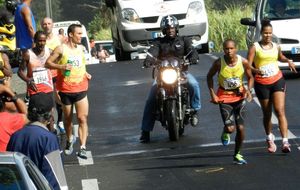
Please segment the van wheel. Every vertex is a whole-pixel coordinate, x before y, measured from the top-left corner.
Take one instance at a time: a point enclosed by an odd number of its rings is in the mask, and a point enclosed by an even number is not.
[[[116,56],[116,60],[119,61],[123,61],[130,60],[130,52],[126,52],[124,51],[120,48],[116,48],[115,50]]]

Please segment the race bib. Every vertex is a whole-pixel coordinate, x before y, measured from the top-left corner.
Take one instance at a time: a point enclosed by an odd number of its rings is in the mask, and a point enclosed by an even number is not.
[[[273,76],[277,74],[279,70],[277,64],[275,63],[272,63],[259,67],[259,70],[262,71],[263,74],[262,77],[269,77]]]
[[[33,71],[33,79],[35,83],[36,84],[47,83],[49,81],[48,74],[47,70],[45,69],[41,70],[37,70]]]
[[[241,82],[240,78],[236,77],[232,78],[229,78],[225,79],[223,83],[225,90],[232,90],[237,88],[241,86]]]
[[[81,67],[83,63],[82,62],[82,57],[80,56],[69,56],[68,59],[68,64],[72,64],[73,69],[74,68],[78,68]]]

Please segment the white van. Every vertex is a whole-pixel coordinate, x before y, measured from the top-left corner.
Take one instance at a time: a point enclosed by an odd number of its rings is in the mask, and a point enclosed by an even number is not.
[[[149,48],[154,38],[162,35],[160,27],[161,18],[167,15],[173,15],[179,20],[179,35],[184,36],[188,36],[192,38],[193,44],[196,48],[200,49],[200,52],[208,52],[208,24],[207,13],[205,7],[204,0],[106,0],[106,5],[111,8],[112,12],[111,28],[116,57],[117,60],[125,60],[129,59],[132,52],[137,52]]]
[[[91,64],[92,60],[90,52],[91,52],[91,46],[90,48],[89,38],[87,32],[87,31],[84,25],[83,25],[78,21],[63,21],[61,22],[54,22],[53,25],[53,29],[52,31],[53,33],[58,35],[58,32],[61,27],[64,31],[65,36],[67,36],[67,31],[68,27],[72,24],[81,24],[82,26],[82,37],[81,42],[82,44],[85,48],[86,49],[85,54],[86,62],[87,64]]]
[[[248,26],[246,37],[248,47],[254,42],[260,40],[261,22],[264,19],[269,19],[273,27],[273,41],[274,41],[280,44],[283,54],[288,58],[293,60],[298,71],[300,68],[300,33],[298,29],[300,22],[300,0],[258,0],[252,18],[241,18],[241,24]],[[279,15],[279,11],[275,7],[282,3],[286,7],[280,7],[284,9],[284,14]],[[285,70],[289,69],[288,63],[283,63],[279,62],[280,69]]]

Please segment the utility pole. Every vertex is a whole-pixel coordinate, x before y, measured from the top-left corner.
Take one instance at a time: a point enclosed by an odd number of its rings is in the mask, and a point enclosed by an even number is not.
[[[51,0],[45,0],[46,6],[46,16],[52,18],[52,4]]]

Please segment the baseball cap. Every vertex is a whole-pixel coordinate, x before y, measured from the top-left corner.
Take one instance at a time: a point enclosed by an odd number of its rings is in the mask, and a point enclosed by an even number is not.
[[[28,112],[34,112],[40,114],[42,114],[50,112],[54,106],[54,101],[53,94],[52,92],[50,93],[41,93],[35,94],[31,96],[30,97],[28,109]]]

